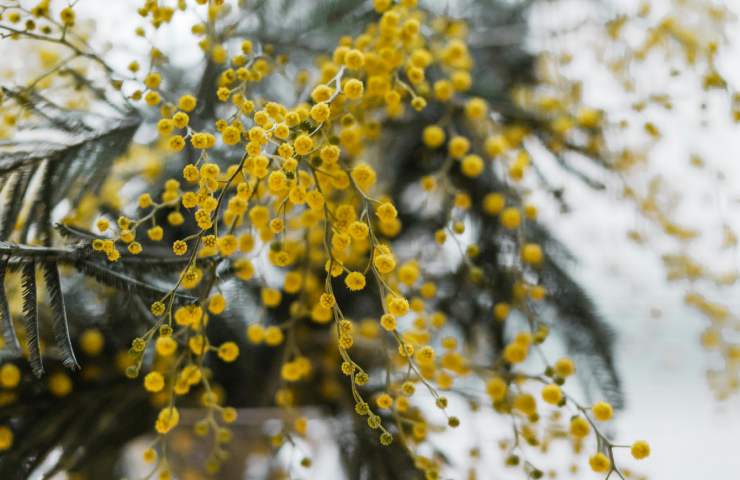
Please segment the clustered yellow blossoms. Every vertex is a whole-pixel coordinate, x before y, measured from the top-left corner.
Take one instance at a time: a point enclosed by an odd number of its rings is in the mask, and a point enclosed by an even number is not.
[[[614,444],[599,428],[614,415],[609,402],[583,406],[561,388],[576,370],[567,356],[549,364],[542,374],[526,374],[521,366],[548,337],[549,326],[535,315],[530,304],[544,300],[549,292],[536,280],[546,258],[542,247],[525,237],[525,225],[537,218],[537,207],[527,200],[523,181],[533,166],[524,143],[530,133],[525,126],[497,122],[486,100],[471,95],[473,59],[466,43],[467,27],[463,22],[432,16],[417,8],[416,0],[373,0],[377,18],[355,37],[343,37],[329,57],[320,59],[317,76],[306,96],[289,105],[252,95],[253,88],[273,76],[279,61],[248,39],[223,43],[215,33],[221,17],[228,14],[230,2],[215,0],[178,1],[176,8],[147,0],[138,11],[156,29],[168,23],[182,10],[206,8],[205,20],[191,28],[205,54],[221,68],[216,88],[219,117],[212,126],[197,121],[204,98],[171,90],[160,70],[167,58],[154,47],[147,73],[135,60],[128,69],[140,81],[129,98],[158,109],[160,116],[155,127],[173,162],[184,161],[180,174],[165,181],[162,193],[143,192],[136,201],[141,217],[96,218],[92,248],[111,262],[147,252],[143,244],[162,242],[180,227],[193,224],[192,233],[172,240],[164,247],[184,265],[172,290],[149,306],[157,324],[132,342],[127,375],[137,377],[144,368],[143,385],[160,409],[153,427],[159,435],[144,459],[160,467],[160,478],[170,478],[164,443],[181,418],[178,400],[189,394],[197,395],[207,414],[195,424],[195,433],[215,440],[205,470],[214,474],[224,460],[237,410],[224,405],[223,391],[213,381],[206,361],[236,362],[240,347],[233,341],[211,344],[204,327],[240,305],[230,303],[216,280],[216,267],[227,264],[236,279],[258,287],[261,304],[268,312],[288,302],[289,316],[274,324],[254,320],[245,330],[249,344],[284,348],[280,385],[273,400],[286,411],[285,427],[272,441],[277,448],[294,436],[307,435],[306,420],[298,415],[293,383],[308,379],[317,366],[301,350],[299,328],[307,323],[323,328],[336,348],[330,359],[347,378],[357,415],[364,417],[382,445],[407,449],[428,479],[439,478],[443,460],[419,452],[432,433],[446,426],[436,425],[417,389],[425,389],[452,429],[462,422],[449,413],[447,391],[454,393],[457,379],[479,377],[488,405],[513,422],[515,437],[506,447],[508,465],[519,465],[533,478],[543,477],[543,471],[520,459],[526,445],[540,445],[538,425],[545,411],[570,409],[568,434],[578,452],[587,438],[595,437],[588,464],[596,472],[623,476],[615,463],[615,449],[628,448],[636,460],[649,456],[650,448],[643,440],[628,446]],[[474,200],[472,194],[449,180],[454,171],[471,180],[495,170],[507,186],[507,192],[492,189],[481,199],[483,211],[515,240],[516,254],[511,266],[516,278],[511,299],[493,304],[491,321],[506,322],[517,309],[530,321],[510,338],[498,360],[485,367],[476,366],[459,340],[445,331],[446,315],[434,308],[437,286],[416,257],[400,258],[391,244],[403,227],[398,207],[383,189],[383,172],[376,172],[368,151],[383,132],[383,122],[416,114],[434,103],[443,113],[420,134],[425,153],[446,159],[439,170],[422,178],[419,186],[425,195],[443,197],[451,206],[446,227],[431,233],[439,249],[449,241],[460,246],[472,280],[485,282],[484,272],[475,265],[477,245],[462,248],[466,214]],[[352,348],[362,342],[389,358],[383,391],[370,392],[371,373],[355,360]],[[553,117],[548,130],[559,138],[576,128],[591,134],[600,126],[601,112],[584,107],[573,117]],[[379,305],[377,318],[355,321],[345,316],[340,300],[347,295],[366,295]],[[0,373],[3,388],[12,388],[20,379],[12,364],[4,364]],[[102,342],[93,331],[81,340],[90,351],[102,350]],[[0,450],[12,446],[12,430],[0,426]],[[67,7],[58,14],[65,29],[75,23],[74,11]],[[22,20],[25,10],[5,12],[11,24]],[[265,272],[265,260],[280,273],[281,284]],[[198,296],[190,303],[177,299],[181,289]],[[308,84],[309,73],[301,72],[298,84]],[[467,126],[463,135],[455,124],[457,117]],[[44,10],[33,15],[48,16],[48,2],[41,2]]]
[[[156,128],[172,153],[194,149],[197,159],[182,168],[182,177],[168,180],[160,200],[144,192],[137,205],[149,213],[139,219],[119,218],[112,238],[92,244],[114,262],[120,255],[117,244],[124,244],[131,255],[143,251],[135,236],[142,230],[153,242],[163,239],[163,226],[155,224],[156,212],[167,208],[167,224],[177,226],[192,218],[200,231],[172,242],[172,253],[189,259],[176,288],[193,289],[214,272],[203,272],[197,260],[204,258],[229,259],[239,280],[262,283],[261,300],[267,310],[281,304],[284,294],[297,296],[290,306],[291,319],[278,326],[248,325],[247,338],[253,344],[280,345],[301,318],[322,325],[333,321],[342,372],[349,377],[357,414],[367,417],[368,427],[380,431],[379,442],[389,446],[394,437],[375,410],[392,411],[397,434],[408,449],[426,439],[428,426],[422,414],[411,406],[417,383],[422,383],[444,412],[449,401],[440,391],[453,389],[455,376],[468,376],[472,369],[453,337],[442,337],[443,354],[430,345],[446,322],[442,312],[427,311],[427,301],[435,298],[435,282],[424,280],[421,266],[413,259],[399,264],[389,241],[402,227],[396,208],[389,198],[374,195],[378,175],[362,154],[380,132],[379,114],[392,119],[426,107],[429,100],[449,105],[450,112],[461,107],[466,119],[480,135],[476,139],[454,134],[444,121],[424,128],[422,140],[429,150],[446,152],[449,159],[438,173],[422,179],[423,190],[452,196],[460,213],[470,206],[470,196],[447,183],[446,174],[455,167],[471,179],[482,175],[489,161],[504,164],[512,184],[521,180],[529,167],[528,155],[520,146],[527,132],[519,127],[503,127],[490,120],[486,101],[464,94],[471,86],[472,59],[465,43],[465,25],[440,19],[430,22],[409,0],[398,3],[375,1],[379,19],[356,38],[343,38],[329,59],[321,64],[318,84],[309,92],[310,101],[292,106],[249,96],[250,85],[265,80],[274,68],[267,57],[256,54],[252,42],[244,39],[237,54],[206,39],[200,44],[216,63],[224,65],[216,91],[223,113],[213,130],[192,130],[189,116],[197,115],[199,99],[187,93],[173,103],[161,103],[165,96],[160,75],[152,70],[142,79],[146,90],[133,93],[151,106],[159,106],[162,117]],[[152,314],[162,318],[160,326],[134,342],[132,349],[141,361],[148,344],[152,341],[163,371],[153,370],[143,378],[146,389],[167,399],[154,428],[165,435],[180,421],[174,398],[202,383],[209,416],[195,428],[203,434],[212,426],[219,441],[229,439],[228,430],[218,426],[216,411],[225,424],[235,419],[234,410],[221,407],[204,373],[204,357],[210,350],[226,363],[236,360],[240,351],[233,341],[212,347],[201,330],[211,316],[220,315],[227,307],[225,296],[209,291],[198,304],[175,306],[173,292],[151,305]],[[393,380],[371,403],[360,388],[369,382],[369,373],[350,356],[357,335],[373,338],[387,334],[398,346],[392,362]],[[342,278],[347,291],[363,292],[374,280],[384,314],[376,321],[383,333],[367,321],[359,326],[345,317],[334,295],[332,278]],[[497,410],[515,412],[536,423],[539,408],[533,396],[509,384],[520,377],[502,372],[487,379],[487,391]],[[504,228],[520,232],[524,221],[537,217],[534,205],[507,205],[505,195],[493,191],[483,199],[485,212],[499,216]],[[284,385],[275,394],[276,403],[289,409],[295,403],[289,384],[310,376],[312,362],[293,346],[280,370]],[[595,427],[588,411],[581,406],[571,423],[571,433],[578,441],[588,435],[592,424],[604,449],[589,460],[596,472],[611,472],[614,446]],[[548,334],[543,323],[533,332],[520,332],[506,347],[502,356],[508,365],[520,364]],[[553,381],[543,377],[542,401],[562,408],[568,401],[560,386],[575,369],[570,359],[561,359],[554,367]],[[521,280],[513,304],[496,303],[493,315],[501,322],[527,298],[540,301],[547,293],[542,287]],[[260,245],[268,245],[267,259],[285,271],[282,289],[257,276],[255,261],[261,252]],[[521,246],[521,262],[535,268],[544,260],[540,245],[525,242]],[[220,145],[231,149],[239,159],[225,166],[211,160],[211,151]],[[416,455],[416,464],[432,479],[439,473],[439,460]],[[169,20],[155,2],[148,2],[140,13],[156,22]],[[455,221],[448,230],[435,232],[437,244],[464,231],[463,222]],[[594,420],[607,421],[613,413],[607,403],[593,406]],[[411,329],[401,329],[399,321],[412,311],[417,317]],[[305,265],[324,265],[325,279],[316,278]],[[632,449],[638,459],[647,456],[647,444],[639,443]],[[110,231],[107,219],[100,219],[96,227],[102,232]],[[209,4],[210,17],[218,18],[218,2]],[[423,25],[433,28],[432,37],[420,34]],[[447,416],[450,428],[460,424],[455,416]],[[192,31],[200,35],[208,29],[197,25]],[[590,116],[584,116],[583,124],[591,126]]]

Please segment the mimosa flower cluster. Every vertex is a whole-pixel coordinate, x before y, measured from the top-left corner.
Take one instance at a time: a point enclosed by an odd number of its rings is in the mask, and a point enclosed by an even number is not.
[[[558,294],[547,280],[557,254],[542,238],[534,189],[549,189],[534,159],[534,141],[556,155],[575,152],[602,160],[625,181],[625,195],[670,236],[688,242],[694,233],[674,222],[653,198],[643,198],[626,184],[639,155],[625,149],[616,154],[608,147],[609,112],[582,103],[577,82],[546,72],[553,64],[566,65],[570,59],[539,57],[538,84],[517,86],[510,94],[520,116],[505,114],[476,87],[476,57],[467,22],[435,13],[411,0],[372,0],[363,30],[339,38],[334,46],[295,69],[289,54],[259,37],[240,33],[239,18],[251,2],[220,0],[146,0],[140,3],[135,34],[151,45],[148,58],[132,58],[125,73],[116,71],[89,47],[73,3],[46,1],[29,8],[14,1],[0,7],[0,30],[6,38],[51,44],[34,85],[42,86],[77,60],[109,81],[107,87],[144,118],[141,129],[156,140],[134,147],[111,168],[100,190],[82,195],[65,213],[61,223],[84,233],[84,249],[116,273],[137,260],[174,268],[149,290],[158,294],[144,307],[149,327],[126,340],[130,347],[116,357],[116,365],[146,393],[157,411],[150,428],[155,438],[143,453],[153,475],[166,480],[178,472],[170,457],[172,433],[185,428],[185,410],[196,405],[199,417],[190,428],[209,445],[201,473],[216,477],[228,457],[238,411],[213,373],[227,363],[236,368],[248,352],[268,352],[278,361],[269,404],[280,409],[280,430],[269,437],[275,456],[284,448],[299,451],[304,469],[313,463],[301,446],[310,442],[312,428],[302,409],[324,401],[357,417],[380,446],[405,452],[424,479],[443,478],[447,464],[433,447],[441,432],[466,428],[466,414],[483,410],[511,425],[500,444],[503,463],[535,479],[552,473],[530,458],[533,451],[546,452],[551,441],[567,441],[579,462],[605,478],[630,476],[621,463],[650,456],[648,442],[617,443],[604,429],[618,407],[605,399],[585,404],[575,377],[578,366],[570,356],[551,357],[544,345],[563,326],[547,316],[547,304]],[[483,346],[452,321],[446,300],[452,271],[463,273],[455,281],[484,291],[484,323],[500,333],[497,346]],[[205,89],[174,77],[170,57],[156,46],[157,32],[174,31],[179,20],[192,22],[187,36],[215,76]],[[624,46],[638,61],[669,41],[679,42],[690,64],[702,61],[711,66],[718,45],[702,42],[675,18],[662,21],[640,47]],[[383,148],[394,138],[413,144],[414,165],[410,193],[395,191]],[[493,230],[503,255],[500,275],[489,268],[482,242],[471,241],[482,224]],[[406,196],[416,197],[418,210],[433,209],[435,217],[421,226],[416,249],[401,241],[412,219]],[[17,124],[34,119],[16,96],[4,99],[2,135],[10,136]],[[1,402],[11,404],[23,379],[16,362],[0,365]],[[98,328],[87,328],[75,340],[87,358],[103,356],[108,340]],[[710,275],[684,255],[664,258],[672,276],[694,280]],[[693,291],[686,301],[722,326],[730,313]],[[721,349],[730,363],[740,358],[740,351],[715,328],[708,330],[704,344]],[[73,393],[73,379],[61,371],[50,374],[46,387],[59,399]],[[211,328],[237,318],[248,318],[238,339],[215,337]],[[13,449],[14,429],[0,424],[0,450]],[[713,67],[702,79],[707,90],[726,85]],[[438,258],[456,252],[442,275],[428,252]],[[607,24],[606,34],[617,43],[623,21]],[[259,307],[249,314],[238,292],[247,292]],[[423,124],[407,139],[399,125],[414,121]],[[81,96],[68,106],[88,110],[95,100]],[[659,127],[646,122],[644,133],[658,139]],[[272,85],[283,85],[283,95],[274,94]],[[73,53],[67,61],[55,49]]]

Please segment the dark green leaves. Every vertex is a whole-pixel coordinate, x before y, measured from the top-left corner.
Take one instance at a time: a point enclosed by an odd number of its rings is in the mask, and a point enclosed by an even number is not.
[[[41,376],[44,371],[40,349],[41,333],[35,265],[40,265],[48,297],[51,328],[57,353],[67,368],[79,368],[72,346],[68,321],[58,268],[58,263],[81,264],[97,278],[103,276],[118,284],[132,284],[138,287],[140,282],[121,273],[106,275],[105,266],[94,265],[94,261],[81,258],[88,256],[79,246],[71,248],[53,248],[52,212],[63,200],[77,206],[85,195],[95,194],[107,177],[115,159],[126,151],[141,119],[134,115],[111,119],[103,128],[92,128],[85,121],[84,115],[63,109],[35,92],[11,92],[25,108],[36,113],[43,120],[41,125],[20,130],[17,137],[23,140],[4,144],[0,149],[0,251],[3,260],[0,266],[0,282],[4,282],[6,269],[20,269],[23,304],[23,320],[29,359],[34,374]],[[7,349],[16,355],[20,353],[17,337],[9,311],[9,304],[5,289],[0,288],[0,324]],[[54,138],[63,138],[57,144],[33,131],[40,126],[56,131]],[[7,242],[12,237],[17,243]]]
[[[19,214],[23,205],[23,199],[29,186],[32,176],[27,169],[22,169],[10,173],[5,186],[7,190],[7,201],[0,215],[0,239],[7,239],[13,231]]]
[[[107,129],[93,132],[82,128],[68,136],[67,143],[45,143],[41,141],[22,141],[0,150],[0,193],[5,201],[0,212],[0,240],[7,240],[14,232],[21,211],[29,211],[18,239],[19,243],[29,243],[33,237],[49,245],[52,224],[51,211],[66,198],[76,206],[84,195],[97,192],[117,157],[125,152],[139,124],[138,118],[125,118],[116,121]]]
[[[49,261],[44,261],[40,263],[51,309],[51,322],[56,346],[60,353],[64,365],[71,369],[79,368],[73,349],[69,332],[69,326],[61,286],[60,278],[56,263]],[[20,269],[22,277],[21,283],[23,307],[23,318],[30,365],[35,375],[40,377],[44,372],[40,346],[41,335],[40,330],[36,273],[36,262],[29,261],[22,264]],[[7,311],[8,300],[3,289],[0,293],[0,312],[8,321],[4,328],[4,336],[7,345],[17,345],[11,319]],[[5,262],[2,267],[2,276],[4,276],[5,268]]]
[[[22,288],[24,324],[30,364],[35,375],[39,377],[44,373],[40,349],[39,321],[38,321],[37,298],[35,268],[35,262],[28,262],[22,266]]]
[[[61,350],[63,356],[62,361],[65,366],[72,369],[79,368],[71,343],[64,299],[62,294],[59,274],[56,263],[51,262],[43,262],[41,266],[52,312],[52,326],[57,347]]]
[[[13,355],[20,355],[20,346],[17,337],[12,319],[10,315],[8,302],[5,292],[5,278],[7,270],[7,260],[3,258],[0,262],[0,323],[2,326],[2,335],[6,348],[10,350]]]

